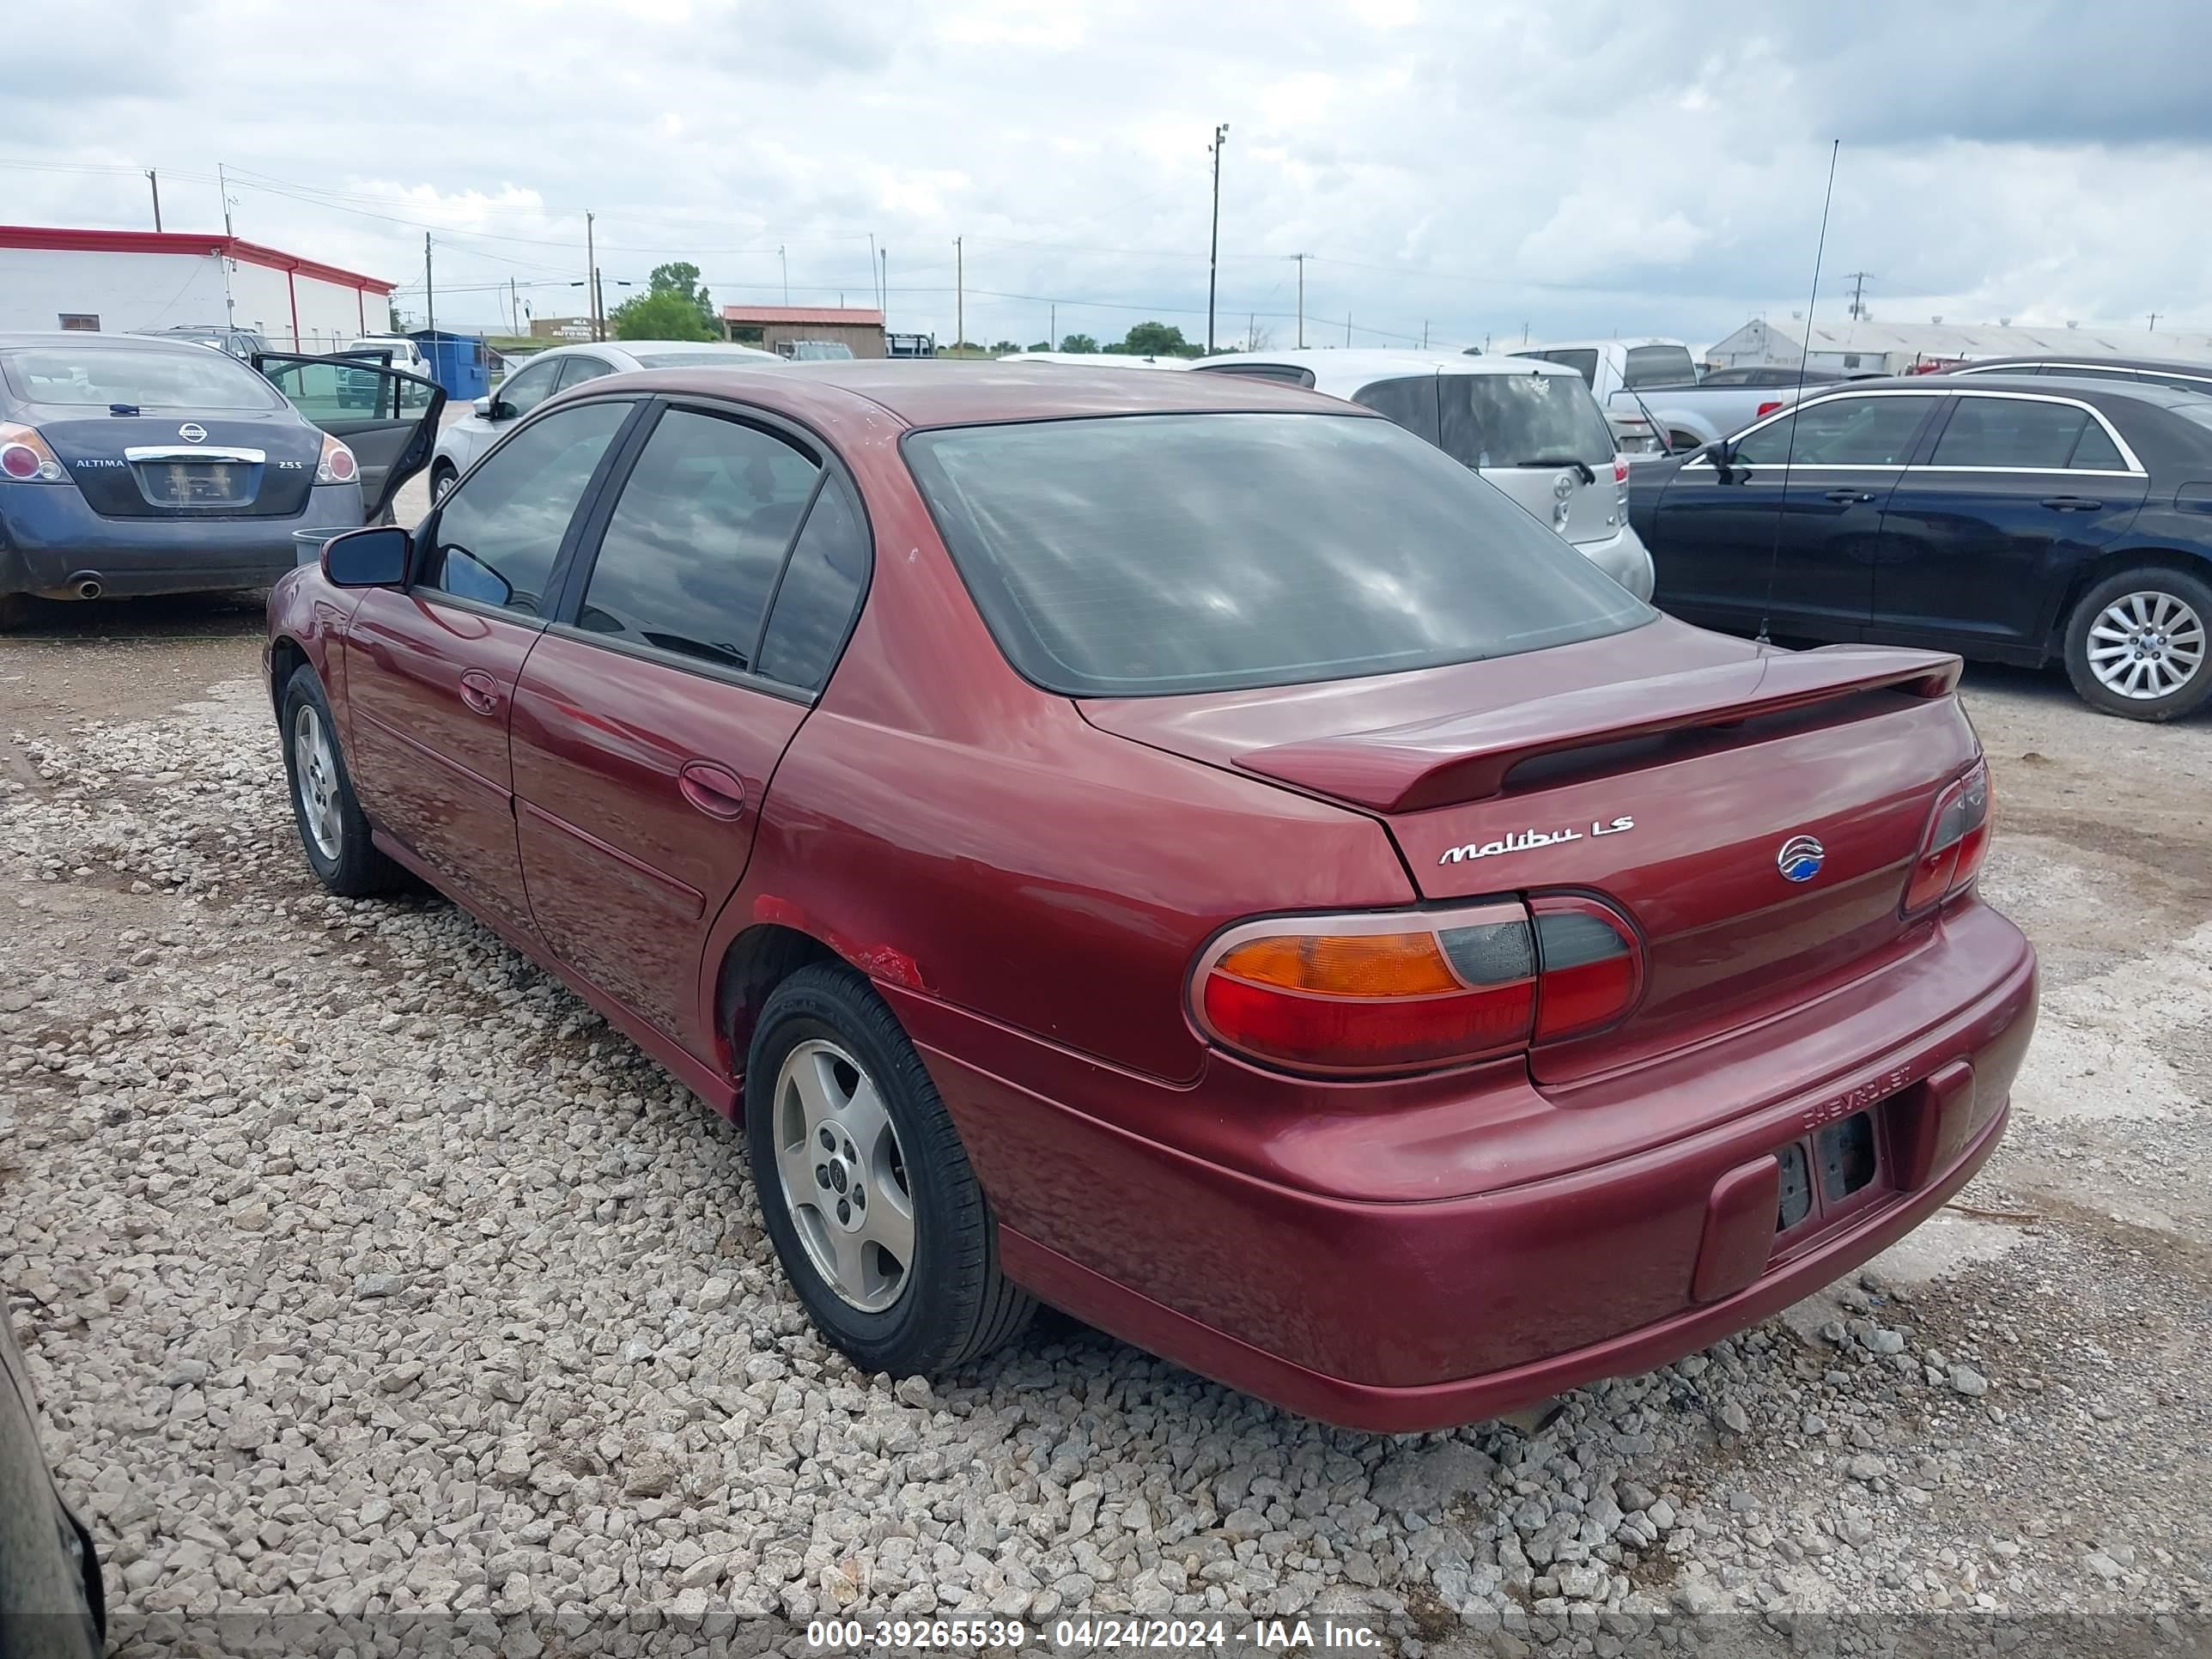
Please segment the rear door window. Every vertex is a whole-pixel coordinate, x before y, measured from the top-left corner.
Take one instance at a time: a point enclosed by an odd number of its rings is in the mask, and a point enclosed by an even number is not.
[[[1574,368],[1582,377],[1587,386],[1595,386],[1599,353],[1594,349],[1547,350],[1534,354],[1543,360]]]
[[[512,434],[441,501],[419,586],[532,616],[545,615],[550,577],[571,520],[611,442],[633,410],[629,402],[605,401],[556,410]]]
[[[1441,443],[1438,409],[1438,375],[1433,372],[1371,383],[1353,392],[1352,400],[1373,410],[1431,444]]]
[[[839,657],[872,568],[872,546],[866,524],[848,487],[834,477],[824,483],[808,516],[775,592],[761,653],[760,672],[769,678],[808,690],[820,690]]]
[[[1930,464],[1936,466],[2039,470],[2066,469],[2086,427],[2094,424],[2084,410],[2069,404],[2021,398],[1974,396],[1962,397],[1938,441]]]
[[[815,460],[769,432],[732,419],[684,409],[663,413],[624,483],[588,578],[578,628],[729,671],[756,673],[763,617],[820,472]]]
[[[1941,399],[1934,393],[1832,398],[1808,404],[1798,413],[1782,416],[1746,435],[1734,448],[1733,459],[1745,465],[1854,466],[1904,465],[1931,406]]]
[[[559,359],[528,365],[510,375],[493,394],[505,416],[513,416],[528,414],[552,393],[563,360]]]
[[[592,356],[578,355],[563,360],[559,388],[564,391],[588,380],[615,372],[611,364],[602,359]]]

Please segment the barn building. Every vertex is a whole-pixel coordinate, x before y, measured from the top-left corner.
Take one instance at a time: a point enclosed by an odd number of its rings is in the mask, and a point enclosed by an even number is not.
[[[149,232],[0,225],[0,330],[149,332],[176,326],[228,326],[254,331],[274,349],[321,352],[337,349],[365,333],[386,331],[392,283],[221,234]]]

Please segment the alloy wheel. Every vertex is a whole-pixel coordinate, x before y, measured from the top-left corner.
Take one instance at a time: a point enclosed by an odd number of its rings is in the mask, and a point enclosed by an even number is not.
[[[2099,683],[2117,696],[2134,701],[2150,701],[2168,696],[2189,684],[2203,669],[2207,646],[2205,623],[2191,605],[2172,593],[2144,589],[2118,597],[2100,613],[2089,629],[2087,647],[2087,665]]]
[[[881,1313],[896,1303],[907,1285],[913,1265],[915,1235],[914,1200],[900,1137],[875,1084],[852,1055],[833,1042],[817,1039],[801,1042],[787,1056],[775,1082],[772,1122],[781,1194],[813,1267],[842,1300],[864,1312]]]
[[[325,860],[336,863],[341,854],[343,831],[337,762],[325,726],[313,703],[302,703],[293,717],[292,744],[295,787],[303,821],[317,850]]]

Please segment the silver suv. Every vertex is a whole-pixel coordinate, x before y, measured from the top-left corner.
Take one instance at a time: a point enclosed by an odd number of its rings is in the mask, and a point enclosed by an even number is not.
[[[1655,581],[1650,556],[1627,520],[1628,467],[1615,453],[1613,434],[1583,377],[1571,367],[1509,357],[1434,354],[1417,350],[1310,349],[1217,356],[1192,365],[1193,372],[1239,374],[1303,386],[1364,405],[1442,448],[1553,529],[1638,599],[1650,599]]]

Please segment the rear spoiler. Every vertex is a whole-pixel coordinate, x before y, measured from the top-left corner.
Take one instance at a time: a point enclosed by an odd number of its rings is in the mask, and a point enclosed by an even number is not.
[[[1960,674],[1960,659],[1942,653],[1844,645],[1801,652],[1775,652],[1749,660],[1584,689],[1487,714],[1450,714],[1410,724],[1266,748],[1236,757],[1239,769],[1382,813],[1407,812],[1494,796],[1516,764],[1540,756],[1662,733],[1722,726],[1883,689],[1927,700],[1950,696]]]

